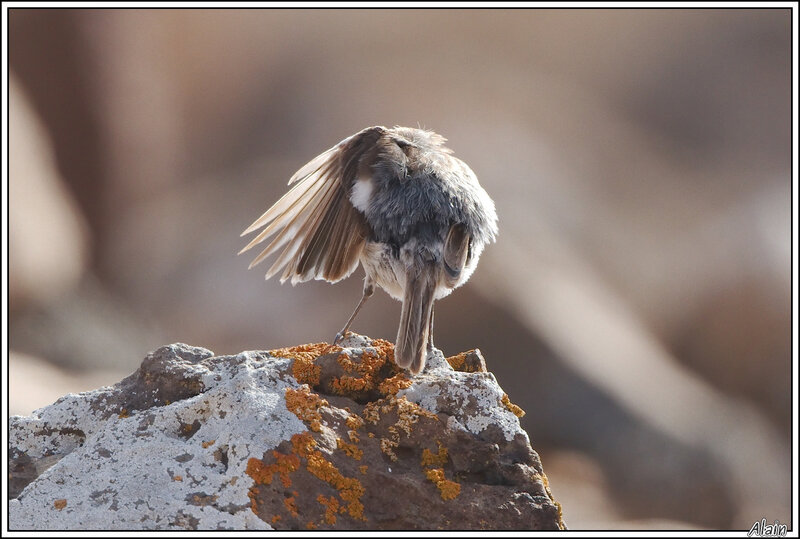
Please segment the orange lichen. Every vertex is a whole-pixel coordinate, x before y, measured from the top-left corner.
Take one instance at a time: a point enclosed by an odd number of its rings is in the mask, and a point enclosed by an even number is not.
[[[349,354],[345,353],[341,354],[337,357],[337,361],[345,372],[356,372],[367,377],[373,377],[383,365],[392,360],[394,354],[387,353],[385,343],[388,342],[377,339],[372,344],[373,351],[368,348],[361,353],[358,361],[354,361]],[[394,346],[388,343],[392,351]]]
[[[363,515],[363,505],[360,500],[364,493],[364,488],[357,479],[345,477],[330,461],[326,460],[321,452],[315,449],[316,443],[310,433],[295,434],[291,440],[294,452],[306,460],[307,464],[306,469],[317,478],[329,484],[338,491],[343,501],[347,503],[347,512],[352,518],[366,520]]]
[[[408,400],[405,396],[398,398],[394,395],[390,395],[385,398],[368,403],[364,408],[362,414],[365,420],[371,423],[375,424],[380,420],[381,414],[386,414],[396,410],[398,416],[398,420],[396,424],[410,435],[410,429],[412,424],[418,421],[420,417],[425,417],[438,420],[438,417],[433,413]]]
[[[559,528],[563,530],[566,529],[566,525],[563,521],[563,508],[561,503],[553,499],[553,503],[556,505],[558,514],[558,520]]]
[[[290,475],[302,467],[312,476],[329,485],[336,491],[330,496],[320,495],[316,500],[325,507],[325,513],[321,520],[316,519],[305,524],[308,529],[314,529],[321,523],[336,524],[337,513],[346,514],[355,519],[366,521],[362,499],[366,491],[358,478],[345,476],[326,456],[325,448],[318,447],[313,432],[323,432],[323,412],[328,421],[337,421],[337,415],[322,411],[323,407],[329,406],[328,401],[311,389],[320,383],[321,368],[314,361],[322,354],[340,351],[337,360],[344,372],[324,383],[334,392],[344,394],[378,392],[387,396],[365,406],[360,417],[348,410],[341,425],[326,425],[325,432],[331,432],[328,427],[336,429],[343,436],[335,437],[337,449],[355,460],[361,460],[364,454],[363,448],[359,447],[363,433],[358,431],[368,423],[376,424],[389,413],[394,423],[388,426],[385,439],[378,436],[382,450],[396,459],[394,453],[404,433],[411,436],[413,425],[423,418],[439,421],[438,417],[405,397],[397,398],[396,393],[411,385],[411,381],[394,363],[394,346],[388,341],[377,340],[360,354],[342,353],[340,348],[323,344],[273,350],[272,355],[294,358],[293,375],[304,384],[297,388],[286,388],[285,393],[286,407],[308,426],[309,431],[291,436],[291,450],[284,454],[273,451],[274,462],[270,465],[256,458],[248,461],[247,472],[254,480],[255,484],[250,490],[251,506],[254,512],[258,509],[256,500],[265,497],[257,491],[260,484],[271,484],[277,473],[285,487],[292,485]],[[439,447],[437,454],[430,449],[423,451],[422,466],[436,466],[441,472],[441,476],[430,476],[445,499],[453,499],[460,493],[460,484],[445,479],[442,467],[448,458],[446,449],[438,441]],[[283,502],[288,513],[280,512],[284,517],[297,516],[298,510],[296,493],[290,497],[287,492]],[[368,467],[364,465],[357,467],[362,475],[367,473]],[[367,432],[369,438],[376,438],[375,433]]]
[[[347,512],[352,518],[367,521],[363,514],[364,507],[360,500],[364,493],[364,489],[360,482],[354,478],[345,478],[346,482],[345,486],[340,491],[340,495],[345,502],[347,502]]]
[[[543,471],[540,473],[536,473],[532,474],[532,479],[536,480],[537,478],[541,480],[544,487],[546,493],[550,499],[557,508],[558,512],[558,516],[559,528],[564,529],[565,525],[563,522],[563,509],[561,503],[556,500],[553,495],[549,485],[549,481],[545,473]]]
[[[380,439],[381,450],[393,460],[397,460],[394,450],[399,444],[401,430],[410,436],[412,427],[422,417],[438,421],[438,416],[424,409],[417,404],[409,401],[405,396],[398,398],[392,394],[382,399],[368,403],[364,408],[362,414],[367,422],[377,424],[382,416],[393,412],[397,414],[397,420],[394,424],[387,427],[389,437]],[[375,436],[371,433],[367,434],[371,437]]]
[[[283,486],[287,487],[291,486],[291,481],[289,474],[299,469],[300,461],[297,455],[293,454],[283,454],[273,450],[273,456],[276,462],[272,464],[266,464],[261,460],[254,458],[250,458],[247,465],[246,472],[253,479],[256,484],[271,484],[275,473],[279,474],[280,479]]]
[[[501,403],[510,411],[519,418],[522,418],[526,412],[520,407],[511,402],[509,397],[505,392],[501,399]]]
[[[358,416],[350,413],[346,419],[346,424],[349,429],[356,430],[360,428],[364,425],[364,420]]]
[[[342,367],[345,372],[352,372],[356,370],[356,362],[353,361],[348,353],[340,353],[337,357],[338,364]]]
[[[471,354],[475,352],[475,350],[469,350],[447,358],[446,360],[454,370],[464,372],[486,372],[484,366],[479,364],[468,365],[466,362],[466,358]]]
[[[284,489],[292,485],[290,474],[298,470],[301,463],[298,453],[301,447],[311,446],[315,443],[310,433],[307,431],[301,434],[294,435],[291,440],[292,444],[292,452],[285,454],[274,450],[272,453],[275,463],[267,464],[257,458],[250,458],[247,465],[246,472],[254,481],[256,486],[252,487],[248,494],[251,501],[251,507],[254,513],[258,515],[257,495],[259,491],[256,485],[271,485],[275,474],[278,474]],[[283,503],[294,505],[297,494],[296,490],[290,500]]]
[[[301,383],[306,383],[312,386],[318,385],[320,381],[321,369],[319,365],[315,364],[315,360],[320,356],[324,354],[340,351],[340,347],[331,345],[326,343],[313,343],[287,348],[276,349],[269,352],[273,356],[293,359],[292,373],[296,380]]]
[[[447,480],[444,480],[437,484],[437,486],[441,492],[441,496],[443,500],[450,500],[456,498],[460,493],[461,485],[455,482]]]
[[[380,405],[377,403],[380,401],[373,401],[375,402],[368,403],[363,410],[362,414],[365,420],[373,424],[377,424],[380,419]]]
[[[319,411],[320,408],[328,405],[328,401],[321,398],[318,394],[314,393],[310,390],[309,386],[305,384],[298,389],[286,388],[285,393],[285,399],[287,408],[297,416],[301,420],[309,423],[311,430],[318,432],[321,430],[321,415]]]
[[[309,453],[316,444],[316,442],[310,432],[305,432],[293,435],[290,440],[292,445],[292,451],[299,456],[304,457]]]
[[[299,383],[306,383],[314,386],[319,385],[321,373],[321,366],[313,362],[297,358],[294,362],[292,368],[292,374]]]
[[[387,362],[388,361],[394,362],[394,344],[389,341],[382,339],[374,339],[372,342],[372,347],[376,349],[377,353],[380,357],[385,357]]]
[[[54,500],[54,508],[60,511],[64,509],[67,505],[67,500],[65,499],[58,499]]]
[[[270,350],[269,352],[272,356],[292,359],[296,359],[300,358],[312,361],[323,354],[341,351],[341,347],[325,343],[309,343],[296,346]]]
[[[306,529],[311,530],[317,529],[317,525],[312,521],[308,521],[306,525]]]
[[[358,372],[371,378],[375,378],[381,368],[387,363],[393,362],[393,346],[391,347],[392,353],[390,358],[390,354],[386,352],[385,347],[376,345],[377,341],[373,344],[374,352],[368,349],[363,352],[361,356],[360,361],[357,365]]]
[[[394,394],[411,383],[394,362],[394,346],[388,341],[377,339],[354,360],[350,353],[341,353],[337,358],[338,363],[346,374],[332,380],[331,387],[337,394],[348,395],[355,393],[378,390],[385,394]],[[388,363],[391,367],[388,373],[385,367]],[[385,380],[381,376],[391,375],[389,379]]]
[[[123,408],[119,414],[118,417],[120,419],[126,418],[130,417],[129,412],[126,408]]]
[[[439,468],[433,469],[434,468],[425,470],[425,475],[431,482],[436,483],[444,479],[444,473],[443,469]]]
[[[179,482],[183,481],[183,479],[181,475],[176,475],[171,478],[175,481],[179,481]]]
[[[284,499],[284,504],[291,515],[295,517],[298,516],[298,512],[295,498],[296,497],[292,496]]]
[[[211,441],[202,442],[202,444],[201,444],[203,448],[207,448],[214,444],[215,442],[215,440],[209,440]]]
[[[340,376],[342,377],[334,378],[331,382],[331,389],[336,393],[340,395],[347,395],[356,392],[360,392],[366,390],[370,384],[365,378],[358,378],[347,375]]]
[[[281,516],[279,515],[274,515],[271,520],[272,523],[274,524],[281,520]]]
[[[435,414],[410,401],[404,396],[400,398],[391,397],[391,402],[393,402],[397,408],[398,416],[397,426],[401,428],[409,435],[411,434],[411,426],[418,421],[420,417],[424,417],[438,421],[438,416]]]
[[[464,371],[465,359],[468,353],[469,352],[462,352],[458,354],[445,359],[455,370],[460,371]]]
[[[363,455],[363,450],[359,449],[355,444],[351,444],[346,442],[340,438],[337,438],[337,448],[344,451],[346,455],[356,460],[360,460]]]
[[[398,460],[397,456],[393,450],[398,446],[398,442],[390,439],[385,438],[381,438],[380,443],[381,451],[388,456],[393,462]]]
[[[380,339],[376,339],[355,359],[341,347],[322,343],[307,344],[293,347],[271,350],[270,355],[293,359],[292,374],[301,383],[308,384],[312,387],[319,386],[321,377],[321,366],[316,363],[317,358],[325,354],[338,353],[337,361],[346,374],[331,380],[331,388],[336,394],[345,395],[378,389],[385,394],[395,394],[412,383],[394,362],[394,346],[391,342]],[[386,380],[381,380],[379,374],[387,371],[383,367],[388,363],[392,366],[391,377]]]
[[[450,500],[456,498],[460,493],[461,485],[455,482],[445,479],[444,471],[442,468],[426,469],[425,474],[428,480],[435,484],[438,489],[443,500]]]
[[[312,451],[308,458],[307,468],[310,473],[319,479],[332,485],[339,493],[342,500],[348,504],[348,512],[351,517],[364,520],[363,513],[363,505],[359,500],[364,493],[364,489],[360,482],[353,478],[344,477],[334,465],[323,457],[321,452],[317,451]]]
[[[259,493],[258,487],[254,486],[249,489],[248,493],[248,497],[250,500],[250,504],[251,510],[254,514],[258,515],[258,509],[257,496]]]
[[[318,502],[326,508],[324,518],[327,523],[332,525],[336,523],[337,518],[336,515],[339,508],[339,503],[337,499],[333,496],[327,498],[321,494],[316,498]]]
[[[448,455],[447,450],[441,443],[437,441],[438,448],[438,452],[435,454],[427,448],[423,449],[421,461],[421,467],[438,466],[443,466],[447,461]]]
[[[381,393],[385,395],[395,395],[402,389],[406,389],[412,385],[412,381],[403,373],[399,373],[384,380],[380,383],[378,388]]]
[[[538,479],[542,482],[545,489],[546,490],[550,489],[549,488],[549,481],[546,475],[542,472],[541,474],[539,473],[534,473],[530,474],[531,478],[534,480]]]
[[[436,485],[440,492],[442,499],[447,500],[453,499],[459,495],[461,486],[457,483],[446,479],[442,466],[447,463],[448,455],[447,449],[437,440],[438,452],[435,454],[427,448],[423,449],[421,460],[421,465],[427,478]]]

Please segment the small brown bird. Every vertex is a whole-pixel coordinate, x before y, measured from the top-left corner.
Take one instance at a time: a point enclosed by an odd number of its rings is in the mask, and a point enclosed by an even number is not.
[[[312,279],[322,279],[334,283],[350,275],[361,262],[366,274],[362,297],[351,317],[333,341],[337,343],[343,337],[376,284],[403,303],[395,350],[396,363],[417,375],[424,367],[427,356],[433,349],[433,302],[446,296],[470,277],[486,244],[494,240],[497,234],[497,218],[493,201],[479,184],[472,170],[443,146],[446,139],[430,131],[401,127],[388,128],[377,126],[365,129],[345,139],[309,162],[293,175],[289,182],[293,187],[241,235],[265,227],[239,254],[275,235],[271,242],[250,264],[251,268],[275,252],[281,252],[265,275],[267,279],[282,270],[281,282],[291,279],[292,284]]]

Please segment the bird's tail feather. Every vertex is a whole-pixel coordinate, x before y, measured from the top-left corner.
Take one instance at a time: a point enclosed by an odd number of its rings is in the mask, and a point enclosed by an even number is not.
[[[398,366],[402,368],[408,368],[413,374],[417,374],[424,368],[426,359],[430,316],[433,308],[434,294],[436,287],[436,273],[433,267],[409,268],[406,273],[406,281],[405,292],[402,304],[401,316],[395,349],[395,359]]]

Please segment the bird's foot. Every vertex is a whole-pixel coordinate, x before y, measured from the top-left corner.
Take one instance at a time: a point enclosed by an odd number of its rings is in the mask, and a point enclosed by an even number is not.
[[[340,345],[342,341],[346,338],[353,336],[357,336],[357,334],[353,333],[354,332],[347,330],[349,331],[341,331],[337,333],[333,340],[333,345]]]

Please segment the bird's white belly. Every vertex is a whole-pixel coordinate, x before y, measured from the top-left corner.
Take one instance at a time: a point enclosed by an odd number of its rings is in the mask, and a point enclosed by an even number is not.
[[[361,262],[367,274],[385,291],[391,296],[397,300],[402,301],[404,293],[405,281],[405,270],[401,262],[392,256],[390,247],[384,244],[368,242],[365,247],[364,253],[361,256]]]
[[[399,301],[403,300],[406,276],[406,269],[402,261],[392,256],[390,247],[385,244],[372,242],[368,242],[360,260],[366,271],[379,286],[391,296]],[[434,295],[434,299],[438,300],[450,294],[453,289],[445,285],[439,278]],[[467,279],[462,277],[456,285],[456,288]]]

